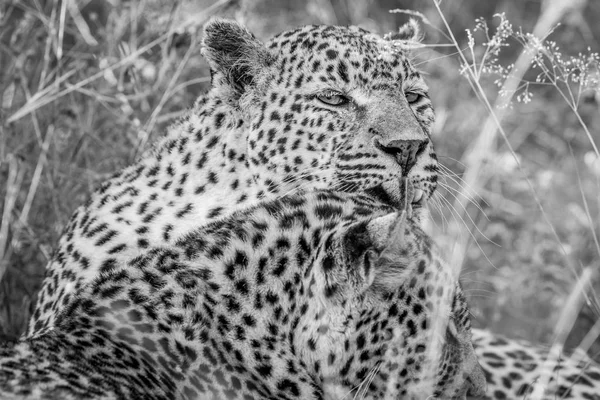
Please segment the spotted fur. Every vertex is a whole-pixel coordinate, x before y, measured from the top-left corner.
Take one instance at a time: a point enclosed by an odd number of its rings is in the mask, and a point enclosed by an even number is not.
[[[399,177],[405,177],[428,198],[437,185],[437,162],[429,136],[433,120],[433,113],[424,81],[410,62],[402,36],[387,40],[356,27],[310,26],[282,33],[264,45],[244,28],[230,21],[216,19],[208,23],[204,33],[203,52],[212,69],[212,88],[149,152],[133,165],[117,173],[93,193],[89,201],[75,211],[50,262],[27,333],[31,335],[53,326],[55,317],[73,300],[73,294],[114,265],[145,252],[151,247],[173,243],[186,235],[193,228],[229,215],[239,209],[298,190],[331,189],[346,192],[368,192],[397,207],[404,200]],[[348,100],[345,104],[333,105],[322,102],[335,96]],[[422,216],[424,208],[415,207],[416,218]],[[406,29],[407,34],[414,35],[413,29]]]
[[[15,348],[0,349],[0,397],[36,398],[199,399],[339,399],[348,395],[368,399],[422,399],[428,396],[446,399],[463,399],[466,393],[483,394],[484,378],[473,352],[468,308],[451,268],[444,264],[431,240],[414,221],[371,198],[358,195],[318,191],[283,197],[192,230],[169,246],[153,247],[126,263],[116,262],[76,293],[71,303],[59,313],[53,328],[21,340]]]
[[[509,339],[483,330],[473,330],[473,343],[487,380],[487,396],[481,399],[508,400],[518,399],[529,400],[552,400],[556,399],[591,400],[600,400],[600,366],[581,351],[569,355],[563,354],[559,357],[549,357],[550,349],[539,346],[535,346],[528,342]]]

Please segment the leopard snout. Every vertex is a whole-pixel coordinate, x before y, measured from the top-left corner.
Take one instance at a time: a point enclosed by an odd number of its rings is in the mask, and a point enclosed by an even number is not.
[[[397,162],[401,167],[403,176],[407,176],[410,171],[417,162],[419,157],[425,150],[430,141],[427,137],[423,139],[399,140],[391,140],[387,143],[383,143],[378,140],[375,140],[375,147],[381,151],[394,157]]]

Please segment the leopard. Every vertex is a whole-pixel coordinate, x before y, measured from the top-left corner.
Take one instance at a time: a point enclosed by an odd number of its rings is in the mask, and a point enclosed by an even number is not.
[[[4,399],[244,399],[340,399],[350,396],[363,399],[464,399],[466,395],[483,395],[486,383],[472,346],[470,313],[454,269],[445,263],[433,241],[421,228],[418,219],[365,194],[318,190],[291,194],[238,211],[225,218],[200,225],[172,243],[151,248],[125,262],[118,262],[81,288],[57,318],[53,327],[33,337],[23,337],[15,347],[0,347],[0,397]]]
[[[426,203],[437,185],[438,163],[431,139],[434,115],[426,84],[411,60],[411,52],[420,37],[418,24],[413,19],[393,34],[381,36],[357,27],[313,25],[286,31],[264,43],[236,21],[216,18],[206,23],[201,50],[211,70],[211,86],[180,119],[168,128],[166,134],[135,162],[103,182],[87,201],[73,212],[46,267],[45,274],[25,335],[32,336],[53,326],[55,318],[73,299],[73,294],[114,265],[145,252],[151,247],[173,243],[202,223],[209,223],[246,207],[299,190],[328,189],[346,192],[365,192],[399,208],[407,201],[416,218],[424,219],[427,214]],[[407,187],[415,188],[408,197],[402,189]]]
[[[427,215],[426,203],[436,189],[439,167],[431,139],[434,115],[426,83],[411,61],[411,48],[419,45],[419,26],[412,20],[393,34],[382,37],[357,27],[308,26],[283,32],[264,44],[237,22],[215,18],[208,22],[203,33],[202,52],[211,67],[211,87],[180,120],[169,127],[164,137],[130,167],[118,172],[91,195],[89,201],[74,212],[49,263],[25,336],[31,338],[53,329],[55,320],[90,282],[153,247],[173,244],[199,226],[225,218],[238,211],[298,190],[329,189],[350,193],[363,192],[397,208],[409,203],[416,220],[423,221]],[[488,354],[485,348],[475,347],[483,358]],[[415,187],[411,193],[404,193],[404,187]],[[401,185],[402,179],[410,181],[411,185]]]
[[[544,346],[527,341],[509,338],[483,329],[474,329],[472,338],[475,352],[486,377],[487,385],[487,392],[485,396],[472,398],[491,400],[510,400],[514,399],[533,400],[573,399],[600,400],[600,365],[590,357],[581,348],[574,351],[566,350],[559,347]]]

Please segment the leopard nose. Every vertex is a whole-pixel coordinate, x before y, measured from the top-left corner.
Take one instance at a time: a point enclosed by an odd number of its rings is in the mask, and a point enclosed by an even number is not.
[[[408,173],[416,163],[419,155],[425,150],[429,141],[428,139],[424,139],[420,140],[392,140],[384,144],[379,142],[380,149],[386,153],[394,156],[396,160],[402,168],[402,174],[407,175]]]

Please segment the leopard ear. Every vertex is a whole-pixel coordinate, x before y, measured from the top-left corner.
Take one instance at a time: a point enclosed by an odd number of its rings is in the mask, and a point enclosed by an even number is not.
[[[410,18],[408,22],[403,25],[399,28],[398,32],[389,34],[385,36],[385,40],[396,41],[401,41],[409,43],[420,43],[422,39],[422,35],[420,26],[416,19]]]
[[[202,53],[209,63],[211,70],[213,87],[219,86],[227,91],[235,101],[249,88],[256,83],[257,75],[273,62],[274,58],[263,44],[250,32],[235,21],[217,18],[213,18],[205,25],[202,46]]]
[[[409,253],[407,248],[408,244],[405,238],[405,231],[408,223],[406,211],[388,214],[374,219],[367,223],[356,224],[347,232],[344,238],[344,245],[349,263],[357,268],[360,266],[358,273],[362,282],[368,286],[394,286],[401,282],[407,273],[410,262],[405,256]]]

